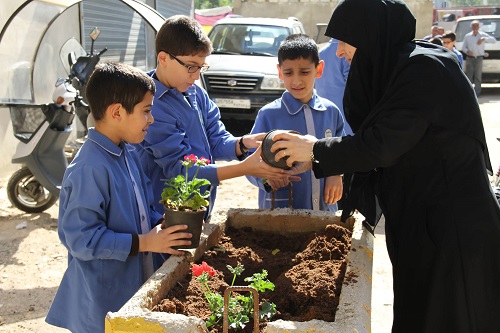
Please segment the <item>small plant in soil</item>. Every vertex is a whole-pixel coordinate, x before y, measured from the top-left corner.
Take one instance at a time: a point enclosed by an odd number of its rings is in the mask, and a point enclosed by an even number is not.
[[[276,314],[272,316],[273,321],[278,319],[302,322],[317,319],[329,322],[335,321],[335,314],[338,304],[347,264],[346,257],[349,252],[351,232],[342,226],[328,225],[324,231],[308,234],[295,235],[288,237],[276,234],[256,232],[250,228],[236,229],[228,228],[217,246],[206,251],[198,263],[205,261],[214,271],[213,276],[209,274],[208,282],[212,291],[222,294],[233,283],[237,285],[246,285],[242,276],[227,275],[227,266],[236,267],[240,262],[248,276],[261,272],[265,266],[268,279],[274,283],[274,291],[269,289],[259,294],[260,309],[263,310],[262,302],[273,302],[276,306]],[[203,289],[192,271],[171,289],[153,310],[198,317],[207,322],[212,314],[208,307]],[[224,331],[220,322],[208,328],[209,333],[220,333]],[[253,317],[242,332],[248,333],[253,332]],[[260,332],[264,332],[267,325],[267,320],[259,323]],[[230,327],[230,332],[236,331]],[[355,283],[353,279],[349,283]]]
[[[212,314],[211,314],[206,322],[208,328],[220,322],[223,317],[224,311],[224,297],[220,294],[212,291],[208,283],[209,278],[218,272],[203,261],[201,265],[193,264],[192,269],[193,276],[197,278],[197,281],[201,284],[203,292],[208,303],[208,307]],[[237,330],[244,329],[252,316],[254,310],[253,306],[254,302],[253,295],[245,296],[237,294],[233,296],[230,294],[228,301],[228,321],[229,327]],[[245,282],[250,282],[249,287],[253,287],[259,292],[264,292],[268,290],[274,290],[274,284],[267,279],[268,272],[263,269],[261,273],[255,273],[250,277],[244,279]],[[271,318],[276,312],[276,304],[269,302],[263,302],[259,311],[259,317],[260,321]],[[233,276],[231,286],[233,286],[237,276],[240,276],[244,270],[244,266],[239,263],[234,267],[228,265],[226,266]]]

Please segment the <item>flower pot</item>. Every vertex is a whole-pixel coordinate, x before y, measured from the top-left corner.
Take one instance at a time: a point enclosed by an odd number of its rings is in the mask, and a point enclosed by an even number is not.
[[[300,134],[299,132],[291,130],[272,130],[267,133],[262,141],[262,145],[261,156],[264,162],[271,166],[287,170],[291,168],[286,164],[287,156],[281,159],[277,162],[275,160],[275,155],[282,150],[281,149],[276,151],[274,153],[270,151],[271,147],[275,142],[273,141],[273,137],[277,134],[285,132],[290,133]]]
[[[187,225],[189,229],[178,231],[179,232],[187,232],[192,234],[191,245],[185,246],[176,246],[172,248],[179,249],[190,249],[198,247],[202,230],[206,208],[202,210],[194,211],[182,211],[165,208],[165,220],[163,226],[165,228],[176,225]]]

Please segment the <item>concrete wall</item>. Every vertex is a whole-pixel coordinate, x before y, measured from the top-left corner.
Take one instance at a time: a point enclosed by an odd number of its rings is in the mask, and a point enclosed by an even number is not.
[[[248,17],[270,17],[287,18],[291,16],[296,17],[303,23],[306,33],[312,37],[315,37],[317,33],[317,24],[328,23],[331,15],[339,0],[234,0],[233,5],[233,10],[235,14],[239,14]],[[429,33],[432,24],[433,0],[408,0],[406,3],[417,19],[417,38],[423,37]]]

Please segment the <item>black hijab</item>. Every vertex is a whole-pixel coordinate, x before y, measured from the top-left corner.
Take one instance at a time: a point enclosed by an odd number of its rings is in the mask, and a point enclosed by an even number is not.
[[[347,43],[357,48],[351,63],[343,100],[346,117],[354,132],[370,125],[376,117],[390,109],[407,108],[410,104],[418,114],[429,121],[432,125],[468,135],[482,143],[486,167],[492,173],[479,106],[471,85],[460,68],[455,56],[444,48],[428,42],[414,40],[416,20],[403,0],[341,0],[331,16],[325,35]],[[424,64],[428,70],[424,73],[418,73],[414,79],[421,80],[428,86],[432,85],[437,77],[446,77],[448,83],[438,87],[433,91],[441,91],[443,96],[453,96],[446,106],[437,109],[425,102],[429,97],[427,91],[419,91],[422,85],[415,84],[413,90],[409,91],[405,99],[396,101],[391,98],[399,83],[395,78],[404,70],[416,63]]]
[[[325,35],[347,43],[357,48],[355,55],[352,61],[346,87],[344,101],[344,108],[349,123],[354,131],[358,130],[361,124],[368,114],[372,110],[383,95],[391,77],[398,57],[398,52],[401,46],[413,40],[415,36],[415,26],[416,20],[404,2],[397,0],[342,0],[338,5],[333,13],[327,28]]]

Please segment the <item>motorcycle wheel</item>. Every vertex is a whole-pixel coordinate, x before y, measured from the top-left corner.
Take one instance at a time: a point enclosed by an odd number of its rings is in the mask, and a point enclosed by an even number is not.
[[[17,208],[27,213],[40,213],[51,207],[59,199],[46,190],[38,181],[27,167],[23,167],[16,171],[10,178],[7,185],[7,192],[9,201]]]
[[[500,186],[497,186],[493,188],[493,191],[497,200],[497,201],[499,204],[500,206]]]

